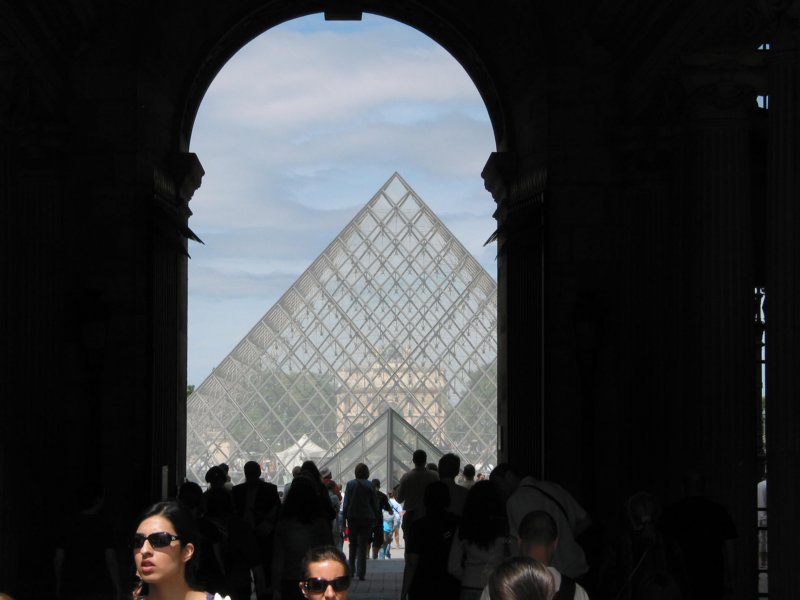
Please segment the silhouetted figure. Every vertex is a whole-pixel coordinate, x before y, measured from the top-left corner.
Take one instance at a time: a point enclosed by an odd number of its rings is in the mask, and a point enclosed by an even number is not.
[[[426,515],[412,523],[406,540],[405,563],[401,600],[425,600],[429,599],[444,600],[456,600],[459,596],[459,581],[448,572],[448,561],[451,545],[459,522],[458,518],[447,510],[449,503],[449,489],[443,482],[436,481],[429,484],[425,489],[423,500]]]
[[[313,482],[306,477],[300,476],[293,479],[292,485],[281,507],[275,533],[272,570],[272,580],[275,600],[302,600],[303,596],[298,586],[303,574],[303,558],[309,549],[319,546],[332,544],[330,521],[319,514],[319,506]]]
[[[457,516],[461,516],[468,491],[464,487],[457,485],[455,479],[458,475],[460,470],[460,458],[453,453],[446,453],[439,459],[438,468],[439,480],[445,483],[448,487],[450,494],[450,505],[448,510]]]
[[[304,462],[301,467],[300,475],[307,477],[313,482],[318,501],[321,516],[329,520],[335,519],[336,514],[330,501],[329,495],[321,474],[315,463],[309,460]]]
[[[300,465],[298,465],[292,468],[292,479],[284,485],[281,497],[282,501],[286,498],[291,487],[293,480],[301,474],[302,469]]]
[[[272,586],[271,577],[271,567],[275,528],[281,504],[277,488],[274,484],[261,480],[261,466],[255,461],[248,461],[244,466],[245,482],[235,486],[231,492],[234,508],[237,514],[251,527],[255,534],[264,571],[265,585],[268,589]]]
[[[213,490],[222,490],[226,493],[230,494],[230,491],[225,488],[225,485],[227,477],[223,469],[218,466],[212,466],[206,473],[204,478],[207,484],[207,488],[204,492],[203,511],[207,510],[205,504],[207,494]]]
[[[204,517],[206,499],[213,494],[205,495],[199,484],[186,480],[178,489],[177,500],[181,507],[188,511],[195,520],[201,542],[196,550],[197,554],[197,578],[207,590],[225,590],[225,571],[222,544],[223,536],[215,524]],[[219,493],[216,489],[214,493]]]
[[[477,600],[488,582],[489,573],[501,562],[517,553],[517,539],[509,534],[505,505],[497,489],[489,481],[477,482],[468,492],[460,522],[451,546],[448,562],[448,571],[460,581],[460,600]]]
[[[474,465],[470,464],[466,464],[463,469],[463,481],[459,484],[466,488],[469,489],[477,482],[475,481],[476,471]]]
[[[403,506],[404,513],[402,523],[403,536],[406,544],[408,543],[409,529],[412,523],[423,516],[425,511],[423,501],[424,491],[428,484],[439,479],[436,472],[425,468],[427,457],[425,450],[417,449],[412,456],[414,468],[402,476],[396,491],[395,497]]]
[[[191,481],[184,481],[179,487],[177,491],[177,501],[185,508],[189,509],[196,519],[202,514],[203,492],[201,487],[198,483]]]
[[[221,466],[213,466],[205,473],[205,480],[208,485],[207,490],[223,488],[224,489],[227,479],[227,475]]]
[[[366,577],[366,561],[370,547],[373,530],[382,520],[377,494],[369,478],[369,468],[363,463],[359,463],[354,470],[355,478],[347,482],[344,495],[343,512],[349,535],[349,559],[350,569],[361,581]]]
[[[225,481],[223,485],[227,491],[231,491],[234,486],[232,482],[231,477],[229,473],[229,465],[226,463],[220,463],[219,467],[223,472],[225,476]]]
[[[341,499],[339,489],[335,481],[329,479],[326,485],[328,492],[330,501],[336,513],[336,517],[331,522],[331,527],[334,546],[341,550],[343,547],[343,521],[341,517]]]
[[[54,562],[56,586],[56,599],[61,600],[103,600],[114,597],[118,598],[122,592],[116,555],[114,548],[111,523],[103,511],[104,497],[102,488],[98,484],[91,483],[78,489],[76,497],[76,510],[63,524],[57,535]]]
[[[556,521],[559,533],[559,542],[553,562],[553,566],[563,573],[574,579],[578,579],[589,571],[584,551],[575,539],[592,524],[588,514],[569,492],[556,483],[538,480],[532,476],[520,477],[508,464],[499,464],[490,475],[490,480],[497,485],[503,495],[508,498],[506,505],[510,530],[516,532],[522,519],[529,511],[542,510],[551,514]]]
[[[378,508],[381,518],[380,522],[373,528],[371,551],[372,549],[372,559],[377,559],[381,548],[384,542],[384,524],[383,515],[384,511],[391,513],[393,509],[389,503],[388,496],[380,490],[380,480],[374,477],[372,484],[378,499]]]
[[[723,597],[724,593],[733,591],[736,559],[734,541],[737,536],[736,528],[728,512],[723,506],[704,497],[704,479],[698,471],[690,471],[685,474],[683,485],[685,498],[665,507],[663,515],[659,522],[661,529],[675,538],[682,553],[689,581],[688,599],[693,600],[717,600]]]
[[[264,568],[255,533],[252,527],[234,512],[230,495],[223,490],[211,490],[207,496],[207,511],[203,518],[213,524],[220,534],[220,545],[222,562],[224,570],[221,584],[214,587],[207,586],[207,591],[230,595],[232,600],[250,600],[252,583],[255,583],[257,594],[262,597],[266,595],[267,588],[265,583]]]

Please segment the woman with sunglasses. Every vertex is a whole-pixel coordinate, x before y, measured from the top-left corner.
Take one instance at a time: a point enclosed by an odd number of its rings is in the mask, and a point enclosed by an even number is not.
[[[309,600],[347,600],[351,579],[349,572],[349,566],[344,554],[334,546],[320,546],[309,550],[304,558],[303,565],[304,579],[299,583],[300,589],[304,597]]]
[[[140,582],[133,594],[135,599],[160,600],[223,600],[221,596],[205,592],[197,579],[197,571],[199,560],[199,534],[195,522],[190,513],[176,502],[159,502],[147,509],[141,517],[132,540],[132,545],[135,565]]]

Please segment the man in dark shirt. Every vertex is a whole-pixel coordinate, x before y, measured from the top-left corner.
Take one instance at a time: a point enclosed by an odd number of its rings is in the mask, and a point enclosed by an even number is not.
[[[231,492],[235,511],[255,532],[266,579],[265,586],[268,587],[272,584],[269,580],[271,573],[270,567],[272,559],[274,531],[281,503],[276,485],[262,480],[260,465],[255,461],[248,461],[244,466],[245,482],[234,486]]]

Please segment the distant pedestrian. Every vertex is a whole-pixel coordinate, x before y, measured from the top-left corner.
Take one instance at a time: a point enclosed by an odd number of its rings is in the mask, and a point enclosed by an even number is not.
[[[350,569],[360,580],[364,580],[366,573],[366,563],[374,528],[383,521],[378,503],[378,498],[371,481],[369,481],[369,468],[363,463],[359,463],[354,470],[355,479],[348,481],[345,490],[343,506],[343,512],[349,536],[349,563]]]
[[[439,479],[438,474],[434,471],[426,469],[427,454],[424,450],[418,449],[411,455],[414,468],[402,476],[395,496],[398,502],[403,503],[404,513],[402,524],[403,535],[407,544],[409,540],[409,528],[414,521],[422,517],[425,513],[423,501],[424,491],[428,484]]]

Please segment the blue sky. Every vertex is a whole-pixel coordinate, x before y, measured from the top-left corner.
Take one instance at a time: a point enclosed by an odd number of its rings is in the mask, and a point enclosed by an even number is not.
[[[206,244],[189,243],[188,383],[199,385],[395,171],[399,172],[492,276],[496,278],[495,245],[482,246],[494,229],[492,198],[484,189],[479,173],[495,146],[487,111],[475,87],[461,66],[443,49],[416,30],[387,19],[364,14],[363,22],[325,22],[321,14],[285,23],[254,40],[229,61],[207,91],[196,120],[190,147],[198,156],[206,172],[202,185],[192,198],[190,226]]]

